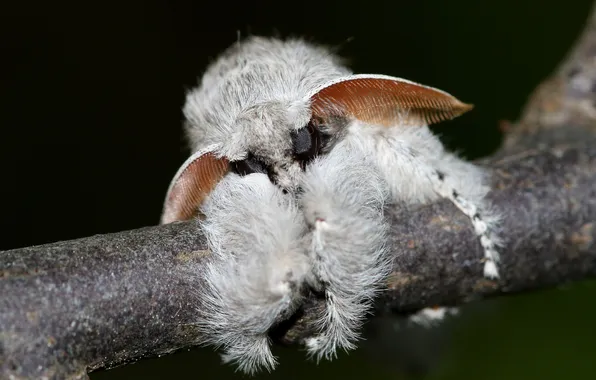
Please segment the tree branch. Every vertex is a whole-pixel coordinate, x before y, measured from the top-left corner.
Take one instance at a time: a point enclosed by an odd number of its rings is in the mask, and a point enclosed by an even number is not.
[[[447,201],[409,210],[388,209],[392,219],[391,246],[395,258],[394,271],[388,282],[388,289],[378,300],[377,312],[409,312],[433,305],[460,304],[478,298],[551,286],[596,275],[596,130],[593,86],[596,82],[596,20],[594,15],[570,57],[552,77],[540,86],[530,101],[520,122],[513,128],[502,149],[493,156],[480,162],[494,173],[490,198],[503,214],[501,280],[490,281],[482,277],[481,248],[467,218]],[[195,325],[202,312],[195,307],[199,302],[203,268],[209,257],[204,238],[198,231],[195,222],[185,222],[1,252],[0,265],[0,378],[87,378],[86,371],[115,366],[144,357],[164,354],[194,345],[199,337]],[[310,335],[312,321],[323,302],[311,295],[299,314],[276,329],[275,336],[280,341],[291,345]]]

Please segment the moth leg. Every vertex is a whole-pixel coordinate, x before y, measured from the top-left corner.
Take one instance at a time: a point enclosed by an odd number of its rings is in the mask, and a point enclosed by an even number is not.
[[[305,342],[309,354],[319,360],[324,357],[330,359],[336,356],[338,349],[352,350],[360,334],[359,330],[377,292],[382,289],[385,280],[391,269],[392,262],[386,247],[386,234],[388,226],[383,215],[383,207],[388,195],[388,189],[380,174],[370,168],[356,151],[346,149],[340,144],[327,155],[318,157],[306,169],[302,185],[302,193],[299,198],[306,221],[312,232],[305,238],[310,250],[313,268],[312,275],[308,280],[312,287],[324,293],[327,304],[316,324],[318,334]]]
[[[355,122],[350,125],[346,139],[349,144],[364,153],[366,159],[380,171],[389,185],[392,199],[411,204],[427,203],[438,198],[447,198],[470,219],[476,234],[484,251],[484,277],[495,278],[499,276],[497,265],[499,258],[497,247],[501,243],[497,235],[499,218],[498,214],[490,205],[486,198],[488,191],[486,173],[477,166],[465,161],[446,151],[438,138],[426,126],[382,127]]]
[[[424,327],[431,327],[435,326],[439,324],[445,319],[447,315],[455,315],[459,313],[459,309],[455,307],[434,306],[436,307],[430,307],[424,308],[413,314],[408,317],[408,321]]]
[[[271,371],[276,366],[276,359],[271,352],[268,332],[281,316],[292,313],[300,300],[300,290],[310,266],[307,253],[299,240],[307,232],[304,220],[294,200],[272,184],[266,174],[251,174],[242,177],[234,173],[228,173],[211,193],[201,208],[205,218],[200,224],[205,234],[212,255],[207,264],[203,286],[199,290],[204,301],[200,306],[201,320],[198,324],[205,338],[204,343],[222,347],[225,353],[223,357],[224,362],[235,362],[243,372],[253,373],[261,367]]]
[[[498,242],[497,238],[489,227],[489,219],[486,219],[483,212],[479,206],[483,203],[472,202],[463,195],[452,185],[446,181],[446,176],[449,176],[448,172],[436,171],[432,177],[433,179],[435,191],[441,196],[448,199],[466,215],[470,218],[476,234],[479,239],[484,251],[484,276],[488,278],[498,278],[499,274],[497,264],[499,261],[499,254],[496,248]]]

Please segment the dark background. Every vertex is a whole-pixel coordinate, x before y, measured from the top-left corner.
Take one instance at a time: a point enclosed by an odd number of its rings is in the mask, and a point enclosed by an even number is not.
[[[254,34],[304,36],[327,45],[342,46],[340,53],[349,59],[355,72],[394,75],[437,87],[476,105],[474,111],[454,121],[436,126],[446,144],[470,159],[492,153],[500,144],[499,120],[515,120],[532,89],[556,67],[582,28],[592,0],[535,0],[301,1],[174,2],[133,0],[120,2],[17,2],[0,5],[1,108],[0,159],[2,214],[0,230],[0,250],[157,224],[169,180],[189,153],[180,132],[185,91],[194,85],[208,63],[241,35]],[[428,378],[481,379],[526,379],[593,378],[596,349],[594,283],[582,283],[562,289],[500,299],[469,306],[458,318],[429,334],[410,330],[394,332],[394,321],[376,319],[361,350],[319,367],[304,361],[304,354],[295,349],[280,350],[282,364],[272,377],[283,378],[346,376],[386,379],[414,377],[413,373],[429,368]],[[200,349],[96,374],[91,379],[241,377],[228,367],[221,367],[209,349]]]

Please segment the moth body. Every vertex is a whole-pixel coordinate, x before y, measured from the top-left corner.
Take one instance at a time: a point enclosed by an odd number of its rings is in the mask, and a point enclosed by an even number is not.
[[[251,373],[260,368],[272,369],[277,362],[270,349],[268,332],[277,322],[295,312],[308,289],[324,296],[326,305],[314,327],[318,333],[304,342],[311,357],[332,359],[340,349],[354,349],[361,326],[376,294],[383,288],[394,259],[387,247],[388,222],[383,212],[386,207],[400,207],[427,203],[446,197],[468,217],[484,251],[484,275],[497,278],[498,217],[487,201],[487,174],[478,167],[446,151],[427,125],[458,116],[472,108],[445,92],[402,79],[381,75],[353,75],[330,50],[298,39],[284,41],[254,36],[231,47],[207,69],[198,87],[188,93],[184,108],[186,132],[193,152],[175,176],[168,191],[161,221],[166,223],[200,217],[199,226],[205,234],[211,254],[197,311],[204,343],[222,347],[224,361],[237,363],[241,370]]]

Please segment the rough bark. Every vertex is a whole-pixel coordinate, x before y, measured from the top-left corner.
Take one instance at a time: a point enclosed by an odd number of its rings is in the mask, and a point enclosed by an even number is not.
[[[378,299],[377,312],[408,312],[435,305],[459,304],[479,298],[552,286],[596,276],[596,96],[596,16],[592,16],[587,28],[568,58],[557,72],[536,90],[519,122],[512,126],[502,149],[493,156],[479,162],[494,173],[490,198],[503,213],[501,279],[493,282],[482,277],[481,248],[466,217],[446,201],[410,210],[388,209],[392,217],[391,246],[395,257],[394,272],[388,282],[388,290]],[[185,222],[0,252],[0,378],[87,378],[86,371],[119,365],[145,357],[164,354],[194,345],[198,337],[195,325],[200,314],[194,305],[198,304],[204,264],[209,257],[204,238],[197,231],[195,222]],[[312,333],[309,327],[323,301],[311,296],[299,314],[281,324],[273,333],[278,341],[290,344],[298,342]]]

